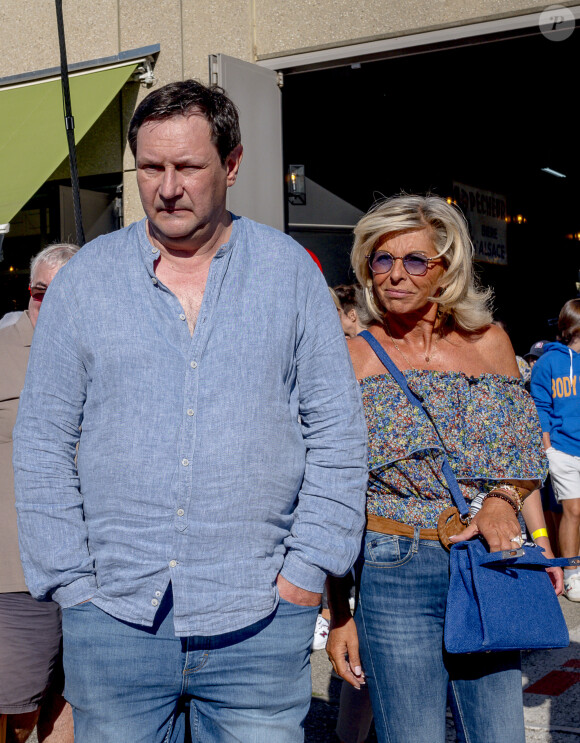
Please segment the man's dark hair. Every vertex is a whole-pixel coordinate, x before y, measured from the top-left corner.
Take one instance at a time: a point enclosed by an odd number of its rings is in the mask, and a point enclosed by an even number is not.
[[[218,151],[222,165],[231,152],[241,141],[238,110],[222,88],[216,85],[206,86],[194,79],[170,83],[150,93],[137,107],[130,122],[128,134],[128,142],[134,156],[136,156],[137,135],[140,127],[147,121],[167,119],[177,115],[202,114],[209,124],[212,132],[212,140]]]

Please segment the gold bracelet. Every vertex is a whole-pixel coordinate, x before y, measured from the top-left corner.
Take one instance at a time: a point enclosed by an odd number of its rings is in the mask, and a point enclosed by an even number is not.
[[[537,538],[544,537],[548,538],[548,532],[546,528],[539,528],[532,533],[532,539],[535,541]]]

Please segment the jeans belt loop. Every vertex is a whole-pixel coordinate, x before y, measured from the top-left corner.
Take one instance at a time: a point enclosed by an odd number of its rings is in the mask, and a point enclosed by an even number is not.
[[[414,529],[412,548],[413,553],[417,553],[418,551],[420,538],[420,534],[421,530],[419,526],[415,526]]]

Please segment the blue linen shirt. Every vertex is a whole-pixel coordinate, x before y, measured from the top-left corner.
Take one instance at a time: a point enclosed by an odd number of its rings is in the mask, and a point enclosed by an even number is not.
[[[21,555],[28,587],[36,598],[51,597],[65,607],[87,600],[119,619],[151,627],[161,599],[171,581],[177,635],[213,635],[240,629],[270,614],[277,603],[276,577],[280,573],[295,586],[321,592],[326,573],[344,575],[358,555],[363,527],[366,478],[366,430],[359,391],[335,308],[322,275],[306,251],[285,234],[243,218],[234,218],[230,241],[219,249],[212,261],[193,337],[177,297],[156,278],[153,264],[160,254],[147,237],[144,220],[87,244],[56,276],[47,292],[34,336],[27,375],[14,434],[14,462]]]

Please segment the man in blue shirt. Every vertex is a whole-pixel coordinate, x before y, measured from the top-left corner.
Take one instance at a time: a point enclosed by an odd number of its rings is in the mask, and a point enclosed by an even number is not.
[[[146,219],[87,244],[52,281],[36,331],[16,428],[14,460],[22,560],[29,589],[38,598],[54,598],[63,608],[65,695],[74,708],[76,743],[178,741],[184,737],[184,702],[189,702],[189,722],[198,741],[294,743],[303,739],[302,724],[310,702],[309,650],[325,575],[346,573],[358,554],[363,526],[366,477],[365,427],[359,392],[336,313],[322,275],[305,250],[279,231],[230,214],[225,207],[227,187],[234,185],[242,157],[237,111],[222,90],[187,81],[169,84],[147,96],[134,113],[129,132]]]

